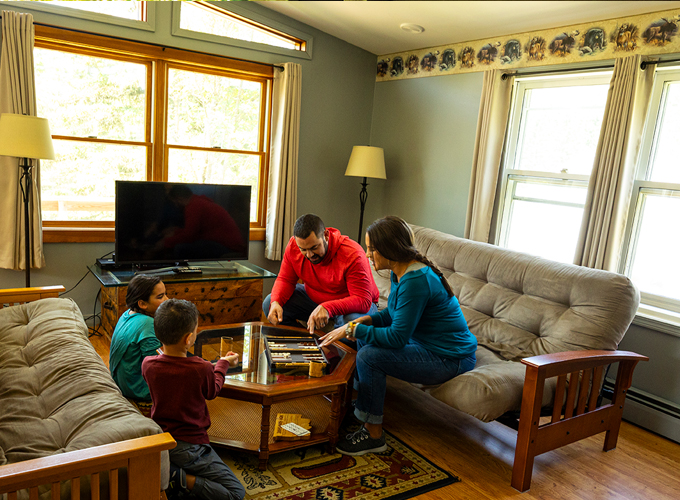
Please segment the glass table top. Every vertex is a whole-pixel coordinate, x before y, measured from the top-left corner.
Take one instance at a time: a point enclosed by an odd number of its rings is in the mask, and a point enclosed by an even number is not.
[[[309,374],[309,365],[284,368],[277,367],[276,372],[272,372],[272,366],[266,352],[265,336],[271,342],[277,338],[289,337],[294,338],[305,337],[312,343],[315,339],[302,329],[285,329],[256,323],[240,325],[233,327],[203,330],[198,334],[194,347],[193,354],[215,363],[220,357],[221,337],[228,337],[231,345],[227,349],[239,354],[241,361],[237,367],[228,369],[227,379],[249,382],[266,385],[276,384],[293,380],[307,380],[311,378]],[[328,363],[325,374],[332,373],[345,355],[345,351],[334,346],[322,348]]]
[[[129,266],[113,269],[103,269],[97,264],[89,265],[88,269],[100,282],[103,286],[108,287],[126,286],[135,274],[140,273],[158,275],[164,283],[177,282],[215,281],[266,278],[275,278],[276,274],[245,261],[213,261],[211,262],[197,262],[191,263],[191,267],[197,267],[201,268],[201,273],[177,273],[173,271],[174,267],[169,267],[160,269],[137,270]]]

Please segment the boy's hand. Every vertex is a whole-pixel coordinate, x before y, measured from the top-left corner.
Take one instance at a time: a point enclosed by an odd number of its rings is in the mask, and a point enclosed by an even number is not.
[[[229,363],[230,368],[231,367],[236,367],[238,364],[239,358],[239,354],[229,351],[225,356],[220,359],[225,360]]]

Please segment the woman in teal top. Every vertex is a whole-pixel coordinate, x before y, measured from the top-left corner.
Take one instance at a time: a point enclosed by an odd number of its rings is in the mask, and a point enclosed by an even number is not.
[[[159,305],[168,299],[164,285],[159,277],[140,274],[133,277],[128,285],[126,297],[126,304],[129,309],[120,317],[112,337],[109,359],[110,370],[113,378],[125,397],[138,401],[151,401],[149,389],[141,374],[141,365],[144,357],[157,354],[156,350],[162,345],[155,335],[153,317]]]
[[[322,346],[345,337],[357,340],[358,350],[356,363],[357,375],[355,386],[358,392],[354,415],[365,424],[356,432],[348,435],[335,447],[340,453],[354,455],[385,451],[386,446],[382,430],[383,410],[387,375],[409,382],[430,385],[440,384],[475,367],[477,342],[469,330],[459,304],[449,284],[435,265],[417,251],[413,243],[413,234],[407,223],[398,217],[389,216],[376,221],[368,228],[366,238],[367,254],[375,270],[391,269],[391,288],[387,308],[376,314],[362,317],[323,336]]]

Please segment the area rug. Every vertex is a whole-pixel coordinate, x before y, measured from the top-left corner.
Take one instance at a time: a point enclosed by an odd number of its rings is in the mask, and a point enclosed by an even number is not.
[[[246,499],[259,500],[355,500],[379,499],[402,500],[460,481],[460,478],[439,468],[392,435],[385,433],[388,450],[382,453],[354,457],[337,454],[326,454],[324,445],[316,445],[296,450],[270,455],[267,471],[258,471],[258,457],[252,454],[217,451],[237,476],[246,489]]]

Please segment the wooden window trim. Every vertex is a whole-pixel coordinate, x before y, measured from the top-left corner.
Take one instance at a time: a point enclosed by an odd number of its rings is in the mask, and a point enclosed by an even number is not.
[[[203,72],[223,76],[262,82],[263,95],[261,100],[259,140],[259,151],[242,153],[264,156],[263,170],[259,184],[257,215],[257,222],[251,222],[250,240],[265,240],[266,196],[268,186],[269,157],[268,145],[271,133],[271,85],[273,78],[274,67],[270,65],[199,52],[176,49],[99,35],[84,33],[46,25],[35,25],[35,47],[94,56],[105,56],[110,58],[147,64],[151,67],[147,74],[147,85],[148,91],[146,107],[145,141],[140,142],[53,135],[54,139],[142,146],[147,146],[147,179],[153,181],[167,180],[166,158],[169,145],[165,144],[167,108],[167,76],[169,67]],[[115,242],[115,226],[113,221],[43,221],[43,243],[78,242]],[[151,122],[163,125],[151,130]],[[154,106],[154,102],[162,102],[163,106]]]

